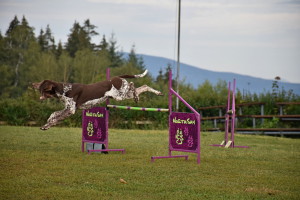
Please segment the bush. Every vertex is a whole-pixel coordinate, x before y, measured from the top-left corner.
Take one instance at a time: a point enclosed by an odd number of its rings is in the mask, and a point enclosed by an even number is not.
[[[22,101],[18,101],[15,99],[7,99],[0,102],[0,120],[3,121],[4,121],[11,125],[23,125],[29,120],[29,116],[27,111]]]
[[[31,91],[27,92],[21,97],[15,98],[17,99],[9,98],[0,100],[0,121],[4,121],[11,125],[27,125],[29,121],[34,121],[36,125],[41,125],[46,122],[51,113],[60,109],[62,109],[62,105],[59,105],[57,101],[53,100],[47,100],[43,102],[38,101],[39,97],[38,95]]]
[[[39,94],[33,91],[29,90],[21,97],[15,99],[9,98],[4,99],[0,100],[0,121],[4,121],[10,125],[29,125],[28,122],[34,122],[33,124],[40,126],[45,124],[51,113],[63,109],[63,104],[59,100],[55,99],[49,99],[42,101],[39,100]],[[166,129],[168,126],[168,114],[166,113],[136,111],[119,110],[112,109],[111,108],[110,113],[109,126],[115,128],[140,129]],[[67,118],[58,124],[60,126],[77,127],[81,127],[82,121],[82,110],[77,110],[75,114]],[[137,105],[132,101],[125,101],[123,105],[142,106],[142,103]],[[155,107],[152,102],[149,107]],[[145,98],[143,102],[148,102]],[[167,106],[162,106],[162,108],[167,108]],[[104,105],[98,105],[103,107]]]

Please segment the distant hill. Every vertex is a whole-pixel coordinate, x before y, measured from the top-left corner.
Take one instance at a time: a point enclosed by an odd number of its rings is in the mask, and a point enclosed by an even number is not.
[[[242,92],[258,93],[257,94],[272,90],[272,86],[273,80],[264,79],[250,76],[242,75],[235,73],[223,72],[219,72],[202,69],[198,67],[192,66],[187,64],[181,63],[180,74],[180,79],[196,88],[206,80],[208,80],[214,85],[220,80],[225,80],[226,82],[231,81],[235,78],[237,83],[237,88]],[[138,56],[142,56],[145,64],[150,73],[153,77],[157,77],[161,68],[164,71],[168,64],[169,63],[172,67],[175,66],[173,70],[174,76],[175,77],[176,62],[173,60],[165,58],[153,56],[139,54]],[[282,86],[286,91],[292,89],[294,93],[300,95],[300,84],[284,82],[279,80],[279,86],[281,90]]]

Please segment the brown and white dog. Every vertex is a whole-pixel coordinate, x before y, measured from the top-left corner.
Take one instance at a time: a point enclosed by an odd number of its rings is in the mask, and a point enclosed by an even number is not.
[[[105,101],[109,98],[112,98],[118,101],[129,99],[133,99],[137,102],[139,99],[139,95],[144,92],[151,92],[157,95],[162,95],[162,93],[146,85],[144,85],[136,89],[131,81],[129,84],[125,78],[137,78],[144,77],[147,73],[147,69],[143,74],[135,75],[123,75],[111,78],[112,79],[91,84],[65,83],[57,82],[49,80],[45,80],[41,82],[32,84],[33,88],[39,90],[41,94],[40,99],[41,100],[54,97],[59,99],[64,102],[65,106],[63,110],[52,113],[44,126],[41,127],[42,130],[46,130],[55,125],[60,121],[75,113],[76,109],[87,109],[91,108],[97,104],[101,103]]]

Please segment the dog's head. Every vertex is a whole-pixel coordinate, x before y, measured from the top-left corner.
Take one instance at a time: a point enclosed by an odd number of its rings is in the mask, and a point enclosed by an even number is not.
[[[48,98],[57,97],[56,91],[57,87],[57,83],[49,80],[44,80],[44,81],[36,83],[32,83],[32,87],[35,89],[39,90],[41,94],[40,99],[40,100],[44,100]]]

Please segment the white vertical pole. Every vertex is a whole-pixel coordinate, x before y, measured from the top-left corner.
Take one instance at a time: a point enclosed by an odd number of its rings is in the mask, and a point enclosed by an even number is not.
[[[181,14],[181,0],[177,0],[179,1],[179,4],[178,9],[179,7],[178,14],[178,36],[177,53],[177,68],[176,83],[177,83],[176,90],[178,91],[176,91],[179,95],[179,84],[180,78],[179,80],[180,66],[180,30]],[[177,96],[176,101],[176,111],[180,110],[179,109],[179,99]]]

